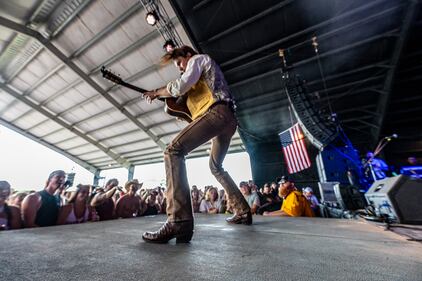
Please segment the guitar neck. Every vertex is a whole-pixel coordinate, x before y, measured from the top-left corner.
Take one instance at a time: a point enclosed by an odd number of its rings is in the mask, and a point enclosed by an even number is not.
[[[144,89],[133,85],[128,83],[124,81],[121,81],[119,84],[123,86],[139,92],[142,93],[144,93],[148,91]]]

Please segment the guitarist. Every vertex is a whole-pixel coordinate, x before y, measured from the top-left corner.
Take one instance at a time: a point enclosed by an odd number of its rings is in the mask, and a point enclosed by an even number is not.
[[[145,232],[142,237],[147,242],[165,243],[176,237],[176,242],[186,243],[191,240],[193,233],[193,216],[190,193],[185,164],[185,156],[193,150],[211,139],[212,143],[209,164],[212,173],[224,188],[235,213],[232,217],[226,219],[228,223],[250,225],[252,221],[250,208],[231,177],[222,167],[222,163],[228,150],[231,139],[237,128],[237,120],[234,114],[234,102],[222,72],[217,64],[207,55],[198,53],[188,46],[184,46],[172,50],[164,55],[161,60],[164,64],[172,61],[182,74],[180,78],[170,82],[165,86],[154,91],[143,93],[149,103],[159,97],[185,97],[187,106],[191,114],[193,121],[179,133],[169,145],[164,153],[167,183],[167,221],[157,232]]]

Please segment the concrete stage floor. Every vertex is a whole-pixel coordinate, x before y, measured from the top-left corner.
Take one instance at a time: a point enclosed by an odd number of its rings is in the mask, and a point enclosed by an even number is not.
[[[225,224],[224,215],[197,215],[196,220],[196,228],[194,238],[190,244],[175,244],[174,240],[164,245],[144,243],[141,238],[141,232],[148,230],[156,230],[163,222],[166,216],[161,216],[72,225],[4,232],[0,232],[0,280],[41,280],[45,281],[72,280],[337,280],[398,280],[403,281],[407,280],[418,281],[422,280],[422,243],[408,241],[402,237],[364,222],[332,219],[284,218],[254,217],[254,224],[250,226]]]

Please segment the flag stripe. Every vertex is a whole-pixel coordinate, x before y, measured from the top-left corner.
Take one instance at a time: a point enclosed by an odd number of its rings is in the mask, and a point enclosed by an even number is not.
[[[303,137],[300,131],[300,128],[298,124],[295,127],[295,136],[297,147],[299,151],[300,156],[303,169],[306,169],[307,167],[307,162],[305,158],[304,153],[305,150],[303,146],[302,145],[302,139]]]
[[[294,172],[297,172],[295,171],[299,170],[298,163],[296,161],[292,145],[290,145],[289,147],[288,145],[289,158]]]
[[[299,123],[296,123],[295,125],[279,134],[280,140],[282,145],[282,149],[285,161],[287,165],[287,169],[289,174],[295,173],[301,171],[310,167],[311,163],[307,152],[303,134],[300,127]]]

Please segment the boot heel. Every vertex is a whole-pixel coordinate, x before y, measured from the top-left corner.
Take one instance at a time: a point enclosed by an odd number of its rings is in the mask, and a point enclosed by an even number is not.
[[[194,233],[190,233],[186,234],[183,234],[176,236],[176,241],[177,245],[179,243],[189,243],[191,241],[193,234]]]

